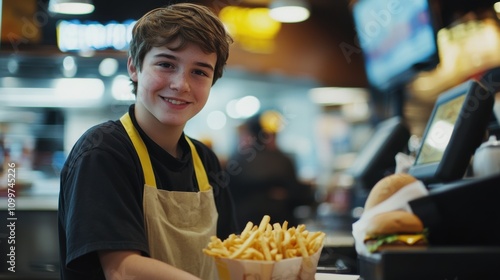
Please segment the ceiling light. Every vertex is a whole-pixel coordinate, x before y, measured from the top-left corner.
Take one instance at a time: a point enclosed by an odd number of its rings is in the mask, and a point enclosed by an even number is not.
[[[493,6],[496,13],[500,13],[500,2],[495,2]]]
[[[270,10],[270,16],[274,19],[278,21],[287,23],[300,22],[308,19],[310,14],[309,7],[308,3],[304,0],[273,0],[269,6]]]
[[[134,101],[136,96],[132,93],[132,87],[129,76],[127,75],[117,75],[113,80],[111,90],[112,95],[115,100],[122,101]]]
[[[75,15],[88,14],[93,12],[95,8],[93,4],[92,5],[92,0],[50,0],[49,5],[49,11],[56,13],[63,14],[70,14]]]
[[[98,67],[98,70],[101,75],[107,77],[114,76],[112,75],[116,74],[119,68],[119,63],[117,59],[113,58],[104,58],[100,63]]]
[[[226,125],[227,119],[225,114],[221,111],[216,110],[209,113],[206,120],[207,122],[208,127],[209,127],[214,130],[218,130],[222,129]]]

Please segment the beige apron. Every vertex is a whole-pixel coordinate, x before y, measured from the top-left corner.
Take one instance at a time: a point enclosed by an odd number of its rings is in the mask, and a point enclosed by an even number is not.
[[[152,258],[160,260],[206,280],[218,279],[217,272],[214,260],[201,252],[207,246],[211,236],[216,235],[216,228],[218,215],[215,204],[212,189],[210,185],[202,162],[192,142],[186,137],[187,142],[189,143],[193,159],[195,172],[200,192],[179,192],[156,189],[156,181],[147,149],[131,120],[128,112],[120,119],[133,143],[140,160],[145,180],[143,204],[145,226],[148,239],[150,254]]]

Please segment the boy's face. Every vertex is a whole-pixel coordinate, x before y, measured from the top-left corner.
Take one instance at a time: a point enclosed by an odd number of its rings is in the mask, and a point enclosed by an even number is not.
[[[207,101],[213,80],[216,57],[216,53],[206,54],[196,45],[189,43],[183,49],[174,51],[166,47],[154,47],[145,55],[142,67],[140,71],[132,65],[130,57],[128,63],[129,74],[132,80],[137,82],[137,90],[136,109],[145,113],[147,119],[154,118],[165,126],[183,126],[204,107]],[[174,47],[178,42],[173,42]]]

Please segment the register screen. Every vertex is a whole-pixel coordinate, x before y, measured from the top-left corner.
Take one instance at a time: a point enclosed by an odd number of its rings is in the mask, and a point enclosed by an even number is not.
[[[455,123],[459,115],[466,96],[465,93],[447,102],[441,104],[437,107],[430,123],[430,125],[423,138],[421,150],[416,160],[416,165],[438,162],[440,161],[451,137]]]

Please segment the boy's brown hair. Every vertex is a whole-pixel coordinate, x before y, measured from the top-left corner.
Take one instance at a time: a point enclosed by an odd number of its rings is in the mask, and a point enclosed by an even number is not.
[[[146,53],[154,47],[164,46],[176,40],[180,40],[180,44],[174,48],[179,50],[188,43],[193,43],[199,46],[205,53],[216,53],[217,58],[212,86],[222,76],[223,70],[229,55],[229,46],[233,41],[229,34],[225,30],[224,26],[217,16],[208,8],[204,6],[190,3],[179,3],[155,9],[147,13],[139,19],[133,28],[129,51],[129,55],[132,59],[133,65],[140,71]],[[137,89],[137,82],[132,82],[133,86],[132,92],[136,95]]]

